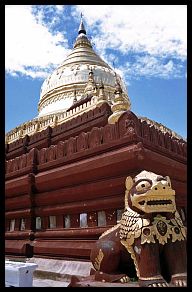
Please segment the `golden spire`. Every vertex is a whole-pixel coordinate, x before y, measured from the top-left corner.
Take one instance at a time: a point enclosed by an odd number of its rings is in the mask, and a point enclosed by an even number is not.
[[[90,71],[89,70],[89,75],[87,85],[85,86],[84,93],[87,95],[91,94],[94,95],[92,94],[96,95],[97,91],[97,86],[94,80],[94,75],[92,69],[92,67]]]
[[[107,98],[104,91],[104,85],[102,79],[101,79],[99,87],[99,95],[97,101],[97,106],[99,106],[103,104],[104,103],[108,102],[107,99]]]
[[[81,12],[81,19],[79,27],[78,34],[83,33],[86,35],[86,31],[83,23],[82,16],[83,16]]]
[[[130,109],[130,104],[127,98],[123,97],[122,93],[122,89],[119,81],[117,78],[117,74],[116,76],[116,80],[115,89],[114,93],[115,95],[114,99],[112,103],[111,109],[113,113],[108,119],[108,123],[111,124],[113,124],[118,121],[119,117],[125,112]]]
[[[82,12],[81,15],[81,19],[78,31],[78,35],[75,42],[74,47],[74,48],[79,47],[86,46],[92,48],[92,46],[89,40],[86,35],[86,32],[84,24],[82,18]]]
[[[76,92],[76,88],[74,91],[74,95],[73,104],[77,102]]]

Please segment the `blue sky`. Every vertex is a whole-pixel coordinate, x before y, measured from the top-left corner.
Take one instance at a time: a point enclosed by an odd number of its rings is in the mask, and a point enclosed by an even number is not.
[[[185,138],[187,134],[187,5],[181,5],[48,5],[5,5],[5,12],[5,124],[6,132],[27,121],[32,119],[38,115],[37,107],[39,100],[41,86],[44,80],[66,57],[70,52],[78,32],[81,11],[83,14],[83,18],[87,33],[93,45],[94,50],[123,77],[126,85],[131,102],[131,110],[137,115],[147,117],[163,124]]]

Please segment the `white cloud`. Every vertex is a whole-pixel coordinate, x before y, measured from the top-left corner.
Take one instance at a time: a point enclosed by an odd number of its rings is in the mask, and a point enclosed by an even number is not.
[[[32,5],[32,10],[37,21],[37,22],[46,27],[54,34],[57,32],[57,25],[60,21],[62,16],[63,16],[65,7],[67,6],[63,5],[34,5],[33,7]]]
[[[179,58],[186,58],[187,36],[187,5],[120,5],[76,5],[77,13],[78,16],[81,10],[89,26],[93,26],[97,22],[100,32],[97,38],[102,38],[102,45],[109,46],[120,50],[125,53],[128,50],[140,51],[142,50],[152,54],[173,54]]]
[[[107,5],[77,5],[74,9],[73,14],[78,16],[81,10],[88,27],[87,30],[90,35],[92,31],[97,31],[93,39],[97,51],[104,57],[106,62],[112,63],[106,51],[109,48],[121,53],[126,58],[132,54],[137,57],[132,63],[121,65],[121,72],[127,75],[129,72],[134,76],[157,76],[166,78],[171,77],[176,77],[181,76],[181,72],[187,57],[187,5],[181,5]],[[141,52],[144,56],[140,58]]]
[[[176,78],[180,77],[181,73],[182,65],[175,63],[171,60],[168,60],[165,62],[159,57],[147,55],[145,56],[137,56],[134,63],[127,62],[122,66],[119,67],[119,68],[124,76],[124,78],[126,78],[129,80],[136,77],[140,76],[145,77],[156,77],[165,78],[167,79],[174,76]]]
[[[59,13],[63,13],[64,11],[65,6],[63,5],[55,5],[56,8]]]
[[[66,5],[38,5],[34,6],[26,5],[7,5],[5,11],[5,59],[6,71],[15,76],[19,73],[36,78],[45,78],[52,69],[63,61],[69,52],[68,47],[67,33],[63,29],[62,34],[58,30],[57,24],[61,24],[61,20],[69,18],[73,21],[80,18],[81,11],[85,20],[87,33],[92,36],[92,42],[95,43],[95,49],[106,62],[123,74],[127,81],[129,76],[157,76],[167,78],[171,77],[176,77],[187,72],[183,68],[187,53],[187,5],[90,5],[82,5],[72,6],[72,12],[73,18],[65,14]],[[131,61],[129,57],[132,53],[134,56]],[[106,49],[111,49],[110,54]],[[122,61],[123,56],[125,61]]]
[[[52,34],[42,22],[42,14],[40,11],[37,18],[32,13],[32,6],[28,5],[7,5],[5,8],[5,65],[6,71],[13,75],[17,74],[19,72],[25,75],[30,76],[33,78],[40,77],[45,78],[50,68],[62,62],[65,58],[68,51],[63,45],[66,41],[61,33]],[[61,8],[59,8],[59,13],[61,12]]]

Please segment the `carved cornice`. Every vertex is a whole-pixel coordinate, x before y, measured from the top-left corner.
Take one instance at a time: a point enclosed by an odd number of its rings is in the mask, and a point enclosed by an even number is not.
[[[42,147],[37,151],[38,155],[38,165],[47,165],[48,168],[51,161],[55,161],[54,165],[61,163],[60,159],[64,159],[64,161],[70,161],[82,155],[88,155],[96,150],[102,153],[107,152],[112,150],[112,148],[117,149],[117,145],[133,145],[136,157],[141,161],[145,155],[144,146],[148,140],[151,146],[155,146],[154,154],[158,152],[164,156],[179,162],[178,166],[186,162],[186,144],[179,140],[174,140],[174,145],[172,145],[172,140],[169,141],[167,135],[162,133],[162,136],[164,145],[154,144],[151,139],[152,135],[145,136],[142,126],[142,123],[132,112],[128,111],[118,120],[116,124],[107,124],[102,127],[93,127],[89,132],[82,132],[75,136],[68,135],[66,139],[60,141],[58,138],[57,143],[46,148]],[[26,163],[25,159],[28,153],[27,153],[6,161],[6,173],[14,172],[22,169],[26,167]],[[153,129],[154,135],[158,134],[158,130]],[[103,110],[107,107],[103,104]],[[143,142],[136,143],[142,139]],[[95,107],[94,102],[91,106]],[[58,135],[62,134],[59,130]],[[54,139],[56,133],[54,133],[53,138]],[[99,107],[97,111],[101,111]],[[131,122],[128,125],[127,121]],[[62,130],[65,131],[66,127]],[[77,122],[74,126],[78,124]],[[45,138],[45,134],[43,138]]]
[[[181,139],[185,141],[187,140],[185,139],[181,136],[179,135],[175,132],[168,128],[162,124],[150,119],[146,117],[139,117],[138,115],[138,118],[142,121],[146,121],[147,124],[151,126],[153,126],[157,129],[164,133],[167,133],[172,136],[178,139]]]

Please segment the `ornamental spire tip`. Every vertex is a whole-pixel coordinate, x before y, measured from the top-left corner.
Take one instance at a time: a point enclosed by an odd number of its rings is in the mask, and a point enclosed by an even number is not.
[[[83,14],[81,12],[81,19],[79,28],[78,33],[78,34],[82,33],[86,34],[86,31],[84,26],[82,16],[83,18]]]

